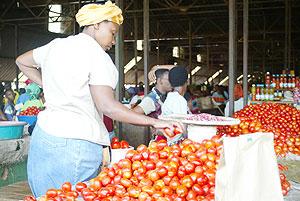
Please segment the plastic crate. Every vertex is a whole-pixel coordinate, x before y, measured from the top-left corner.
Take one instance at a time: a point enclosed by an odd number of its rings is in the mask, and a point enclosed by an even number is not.
[[[29,115],[18,115],[17,117],[19,121],[25,122],[29,124],[30,126],[34,124],[34,122],[35,124],[37,120],[37,116],[35,115],[27,116]]]
[[[22,137],[23,133],[24,125],[28,124],[26,122],[8,121],[1,121],[0,124],[0,140],[17,139]]]

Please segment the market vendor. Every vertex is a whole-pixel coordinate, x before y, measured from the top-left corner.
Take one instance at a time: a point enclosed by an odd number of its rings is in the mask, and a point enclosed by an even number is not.
[[[138,125],[151,126],[158,129],[167,127],[172,129],[174,125],[181,127],[177,122],[166,122],[135,113],[114,99],[114,90],[118,82],[118,72],[110,57],[105,51],[110,50],[115,43],[115,37],[123,20],[121,9],[108,0],[104,5],[96,4],[89,4],[82,7],[76,15],[76,20],[83,29],[82,33],[62,39],[56,39],[45,45],[25,53],[17,58],[16,62],[22,72],[31,80],[43,87],[46,103],[46,109],[39,113],[37,124],[32,135],[27,166],[29,184],[34,195],[38,197],[45,193],[48,188],[59,188],[66,180],[74,184],[81,181],[87,181],[97,176],[102,161],[104,148],[110,145],[109,135],[104,125],[102,118],[103,114],[115,120]],[[42,69],[41,73],[34,65]]]
[[[35,83],[31,83],[26,86],[26,91],[24,94],[20,95],[15,106],[18,111],[22,111],[27,109],[29,107],[36,106],[37,108],[41,108],[43,107],[43,103],[40,101],[39,97],[41,90],[39,86]]]
[[[173,87],[173,91],[168,93],[167,97],[163,105],[162,106],[162,114],[164,115],[179,114],[187,114],[189,110],[188,107],[187,101],[184,97],[185,94],[187,90],[187,86],[188,74],[185,68],[185,67],[180,66],[176,66],[170,70],[169,77],[169,81],[172,87]]]
[[[141,103],[136,106],[133,110],[138,113],[147,115],[154,118],[158,118],[158,117],[161,113],[161,107],[163,104],[167,96],[167,93],[172,90],[172,88],[169,81],[169,70],[167,69],[157,69],[155,72],[156,83],[155,85],[149,94],[148,94],[142,99]]]

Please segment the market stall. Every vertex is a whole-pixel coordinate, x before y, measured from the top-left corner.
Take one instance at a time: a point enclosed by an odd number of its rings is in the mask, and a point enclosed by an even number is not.
[[[26,122],[0,122],[0,172],[1,176],[0,183],[0,187],[8,185],[19,181],[23,181],[27,179],[26,168],[26,164],[30,139],[28,134],[27,129],[23,129]]]
[[[300,149],[300,111],[293,107],[285,104],[265,104],[250,105],[235,113],[234,117],[240,121],[232,125],[217,126],[217,135],[212,135],[207,139],[202,139],[197,142],[187,139],[178,145],[168,146],[166,141],[153,142],[148,145],[139,145],[135,150],[131,149],[117,162],[112,164],[107,168],[103,168],[97,177],[87,182],[74,184],[66,182],[61,189],[49,189],[40,200],[50,201],[60,197],[78,200],[184,200],[216,200],[215,195],[221,195],[218,176],[222,168],[222,154],[227,143],[247,138],[247,147],[262,146],[261,148],[254,148],[255,151],[260,150],[259,154],[250,153],[252,160],[243,159],[254,166],[267,169],[263,176],[255,174],[261,185],[266,182],[271,182],[276,191],[272,190],[273,200],[282,200],[282,194],[287,201],[296,201],[299,197],[299,170],[295,164],[299,163]],[[253,177],[252,173],[257,172],[256,168],[250,168],[241,166],[238,173],[248,172],[241,177]],[[260,186],[260,190],[266,189],[259,193],[254,191],[249,195],[261,196],[272,188],[268,185]],[[181,121],[191,121],[200,118],[195,115],[187,117],[176,117]],[[257,164],[253,163],[253,157],[262,157],[262,153],[271,155],[264,159],[259,158]],[[255,185],[242,186],[248,189],[254,189]],[[266,175],[272,172],[274,182]],[[25,200],[35,200],[28,196]],[[273,158],[275,163],[268,162]],[[268,151],[260,152],[268,147]],[[237,190],[234,194],[240,194]],[[201,136],[203,131],[197,135]],[[278,182],[279,186],[274,185]],[[268,141],[268,145],[264,144]]]

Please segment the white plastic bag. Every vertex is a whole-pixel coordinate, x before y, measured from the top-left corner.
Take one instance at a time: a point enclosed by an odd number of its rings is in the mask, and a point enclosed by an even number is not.
[[[216,175],[215,200],[218,201],[283,201],[283,197],[281,187],[276,157],[274,150],[273,137],[273,133],[256,133],[254,134],[242,135],[238,137],[225,137],[223,142],[224,146],[223,152],[221,155],[219,166]]]

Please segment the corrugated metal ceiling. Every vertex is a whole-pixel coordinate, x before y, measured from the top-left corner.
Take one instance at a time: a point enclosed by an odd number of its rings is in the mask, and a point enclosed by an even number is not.
[[[13,81],[16,77],[16,68],[15,60],[10,58],[0,58],[0,81]]]

